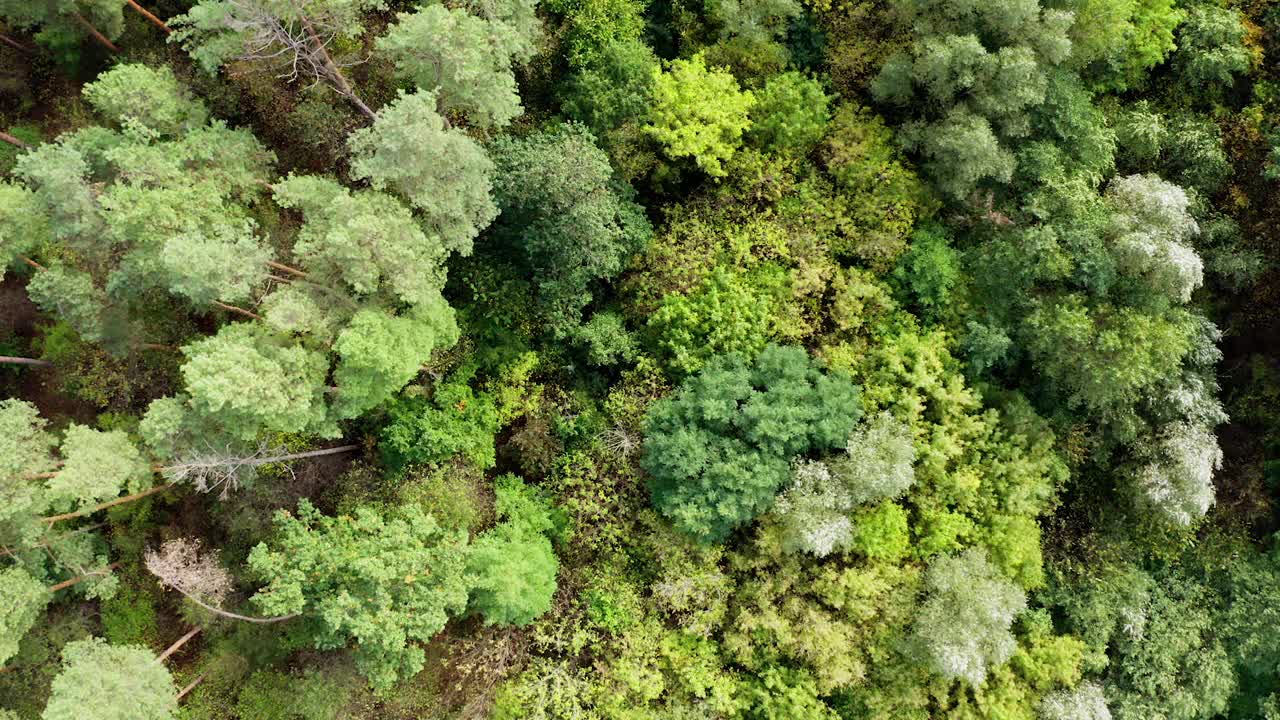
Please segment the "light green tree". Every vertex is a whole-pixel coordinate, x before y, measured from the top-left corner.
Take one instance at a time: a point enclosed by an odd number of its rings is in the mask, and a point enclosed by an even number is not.
[[[533,47],[533,39],[540,30],[532,13],[532,3],[510,0],[504,3],[479,4],[480,15],[469,13],[465,7],[448,7],[437,4],[425,5],[415,12],[398,14],[396,24],[376,42],[378,49],[393,61],[398,76],[413,83],[422,92],[435,99],[441,113],[460,113],[471,123],[482,127],[501,127],[523,112],[512,69],[512,61],[528,59]]]
[[[59,449],[64,460],[57,474],[46,483],[45,495],[51,508],[58,511],[84,508],[116,496],[124,489],[135,492],[150,479],[152,472],[150,465],[125,433],[119,430],[101,431],[72,423],[65,434]]]
[[[20,641],[39,619],[52,597],[44,583],[18,565],[0,569],[0,591],[6,599],[0,607],[0,663],[6,662],[18,653]]]
[[[757,103],[751,110],[751,126],[749,137],[760,146],[777,153],[804,155],[824,137],[831,114],[829,106],[831,99],[824,91],[820,82],[794,70],[770,77],[756,95]]]
[[[404,197],[423,214],[427,226],[442,242],[447,249],[469,256],[475,236],[491,223],[498,213],[490,194],[494,167],[482,147],[463,132],[447,127],[447,122],[437,111],[435,93],[420,91],[406,94],[379,110],[373,126],[355,131],[347,140],[352,153],[352,176],[369,181],[376,190],[391,190]]]
[[[355,641],[357,666],[374,687],[385,688],[422,670],[425,655],[418,643],[426,642],[442,629],[450,615],[461,612],[466,606],[465,533],[443,530],[433,518],[411,504],[388,512],[366,507],[357,508],[352,515],[324,516],[305,499],[300,500],[296,515],[282,510],[275,515],[276,535],[270,542],[257,545],[249,555],[249,567],[267,583],[252,600],[268,616],[300,615],[313,644],[319,649],[334,649]]]
[[[252,441],[265,429],[280,432],[312,432],[328,436],[337,435],[325,406],[325,379],[329,366],[328,358],[321,352],[304,347],[256,323],[234,323],[222,327],[216,334],[183,347],[187,358],[181,369],[187,393],[187,405],[198,415],[213,422],[227,434],[245,441]]]
[[[333,347],[340,359],[333,373],[338,390],[334,406],[335,412],[342,417],[355,417],[388,399],[416,376],[436,348],[451,346],[459,335],[451,310],[441,299],[435,306],[419,305],[405,315],[394,316],[378,309],[367,309],[359,311],[338,335]]]
[[[62,669],[53,681],[48,702],[41,720],[171,720],[177,708],[177,692],[169,672],[146,647],[110,645],[98,637],[67,643],[62,650]]]
[[[309,275],[309,282],[330,286],[343,285],[359,296],[371,299],[383,291],[410,305],[435,303],[444,282],[443,264],[447,251],[442,238],[425,233],[404,205],[390,194],[369,190],[351,191],[331,178],[292,175],[273,186],[275,201],[283,207],[298,209],[306,220],[292,249]]]
[[[550,609],[556,586],[558,563],[548,536],[556,530],[556,517],[549,502],[515,476],[507,475],[497,480],[495,509],[500,519],[499,524],[479,537],[468,552],[467,572],[469,577],[471,606],[480,613],[488,624],[509,625],[527,625]]]
[[[752,125],[748,115],[757,102],[751,91],[742,90],[728,70],[707,67],[704,55],[698,54],[687,60],[678,59],[671,62],[666,71],[654,70],[653,103],[650,122],[644,130],[663,145],[667,154],[673,158],[691,158],[703,170],[713,177],[723,177],[726,172],[722,163],[731,158],[741,143],[743,133]]]

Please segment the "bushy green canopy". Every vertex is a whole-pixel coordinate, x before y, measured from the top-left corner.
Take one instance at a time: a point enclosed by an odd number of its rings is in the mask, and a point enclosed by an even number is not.
[[[720,541],[736,528],[769,509],[777,492],[785,483],[791,458],[809,451],[840,447],[860,415],[859,389],[845,377],[824,374],[802,348],[769,346],[756,359],[727,354],[712,359],[700,372],[687,379],[673,397],[654,404],[646,417],[646,437],[642,464],[651,476],[650,486],[655,506],[680,529],[704,541]]]
[[[375,687],[387,688],[400,679],[411,677],[423,668],[425,654],[418,643],[426,642],[442,629],[450,615],[461,612],[467,604],[465,534],[442,529],[433,518],[412,505],[384,512],[370,507],[357,508],[353,515],[324,516],[303,498],[295,514],[282,510],[275,515],[276,534],[271,542],[257,545],[249,555],[249,567],[267,583],[252,600],[267,615],[301,614],[311,641],[318,649],[334,649],[355,641],[357,666]]]
[[[49,700],[41,720],[168,720],[174,717],[177,708],[176,689],[169,672],[150,650],[139,646],[109,644],[99,637],[69,642],[62,650],[62,670],[53,681]]]

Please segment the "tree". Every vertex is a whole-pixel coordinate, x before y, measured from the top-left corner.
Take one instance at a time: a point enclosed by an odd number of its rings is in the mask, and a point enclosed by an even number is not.
[[[530,56],[539,27],[532,12],[533,2],[512,0],[508,3],[494,3],[484,18],[471,14],[463,7],[447,7],[437,4],[426,5],[415,12],[398,14],[396,24],[376,42],[378,49],[393,61],[398,75],[435,99],[441,113],[460,113],[471,123],[483,127],[502,127],[523,112],[512,69],[513,60],[525,60]]]
[[[0,535],[6,543],[14,541],[13,535],[25,534],[30,528],[22,528],[30,518],[43,511],[46,505],[42,487],[28,479],[48,472],[57,466],[51,452],[57,441],[46,429],[47,421],[39,416],[39,410],[31,403],[16,399],[0,400],[0,529]]]
[[[469,256],[475,236],[491,223],[498,213],[490,194],[494,166],[480,146],[463,132],[445,126],[447,121],[436,112],[437,102],[434,93],[420,91],[410,94],[401,94],[398,99],[379,110],[373,126],[355,131],[347,140],[353,156],[352,173],[354,178],[368,180],[376,190],[394,190],[423,213],[428,229],[439,237],[445,248]]]
[[[600,137],[626,123],[639,121],[648,114],[659,63],[652,49],[639,39],[612,41],[600,51],[598,60],[579,69],[570,78],[564,91],[563,111],[572,119],[584,124]]]
[[[310,282],[330,286],[342,283],[359,296],[370,297],[386,291],[409,305],[439,306],[439,292],[444,282],[443,262],[447,253],[443,238],[424,233],[407,208],[390,194],[367,190],[353,192],[330,178],[292,175],[273,186],[275,201],[283,207],[300,210],[305,220],[292,252],[302,261]]]
[[[557,560],[548,537],[562,522],[549,502],[515,476],[507,475],[497,480],[495,510],[501,521],[498,525],[480,536],[468,552],[467,572],[470,586],[471,606],[483,616],[487,624],[526,626],[550,609],[556,586]]]
[[[1251,55],[1244,43],[1246,32],[1240,11],[1205,2],[1191,7],[1178,33],[1178,50],[1175,56],[1175,64],[1181,74],[1182,81],[1197,94],[1218,94],[1234,85],[1236,75],[1247,71],[1251,64]]]
[[[122,489],[133,491],[141,489],[140,485],[151,478],[152,469],[133,443],[123,431],[115,430],[106,432],[72,424],[65,433],[60,448],[64,461],[59,471],[47,482],[44,494],[50,507],[55,510],[80,509],[119,495]]]
[[[393,469],[421,463],[443,463],[458,453],[481,469],[488,469],[496,463],[495,436],[501,428],[501,419],[492,397],[485,393],[475,394],[464,377],[450,377],[443,382],[437,383],[430,398],[408,393],[391,401],[388,405],[389,423],[379,431],[380,447],[384,459]]]
[[[890,57],[871,86],[877,100],[913,110],[903,141],[926,158],[926,166],[944,193],[957,201],[966,198],[982,181],[1009,182],[1016,163],[1006,142],[1027,136],[1032,128],[1031,111],[1044,102],[1049,84],[1049,71],[1070,57],[1071,42],[1066,35],[1072,21],[1071,12],[1041,8],[1035,0],[1021,0],[1011,5],[995,6],[976,0],[942,4],[926,0],[902,0],[894,3],[904,25],[914,30],[910,44]]]
[[[646,416],[646,438],[642,465],[651,477],[650,486],[655,506],[682,530],[707,543],[721,540],[736,528],[768,510],[788,475],[789,459],[809,451],[835,447],[842,443],[861,413],[858,388],[845,377],[823,374],[802,348],[770,346],[750,362],[739,355],[721,355],[709,361],[700,372],[686,379],[674,396],[654,404]]]
[[[6,249],[6,264],[35,249],[49,254],[30,283],[29,292],[38,303],[70,323],[83,338],[121,351],[137,344],[137,320],[155,300],[147,294],[159,288],[205,306],[245,300],[265,281],[272,250],[261,238],[248,208],[266,177],[274,157],[248,133],[208,120],[206,108],[181,87],[167,69],[155,70],[135,65],[117,65],[83,88],[85,97],[116,128],[90,127],[67,133],[22,155],[14,171],[28,189],[20,199],[35,214],[24,219],[6,214],[0,238],[14,232],[49,232],[53,241],[70,252],[56,252],[53,245],[33,245],[39,234]]]
[[[1147,71],[1160,64],[1176,47],[1174,32],[1187,14],[1171,0],[1074,0],[1066,5],[1076,16],[1071,29],[1072,55],[1070,64],[1078,68],[1095,89],[1122,91],[1140,86],[1144,82]]]
[[[792,484],[779,498],[775,511],[782,523],[788,547],[822,557],[836,550],[850,550],[858,534],[852,516],[858,505],[894,499],[903,495],[914,480],[915,451],[910,427],[883,411],[849,434],[845,454],[831,457],[823,461],[799,460],[793,465]]]
[[[174,684],[168,671],[148,648],[128,645],[121,646],[109,645],[99,637],[67,643],[62,650],[62,670],[54,679],[42,720],[171,720],[177,705]]]
[[[1086,682],[1071,690],[1063,690],[1046,695],[1039,705],[1040,715],[1043,720],[1111,720],[1112,716],[1108,707],[1101,687],[1095,683]]]
[[[1022,590],[1001,575],[988,561],[985,550],[971,549],[959,555],[940,556],[931,563],[925,575],[925,587],[928,594],[917,613],[912,634],[932,671],[946,678],[963,679],[975,687],[982,685],[991,670],[1007,661],[1014,654],[1016,642],[1010,628],[1015,617],[1026,608],[1026,599]]]
[[[184,404],[199,417],[214,422],[226,434],[245,442],[253,440],[263,431],[290,432],[313,432],[328,436],[337,435],[325,403],[325,378],[330,364],[324,354],[297,344],[256,323],[235,323],[221,327],[215,335],[195,341],[183,347],[188,359],[181,369],[188,395]]]
[[[1210,429],[1185,423],[1177,423],[1164,428],[1152,446],[1143,450],[1145,461],[1136,471],[1136,478],[1141,500],[1174,523],[1186,525],[1205,515],[1214,502],[1213,473],[1221,467],[1223,455],[1216,438]]]
[[[713,355],[735,353],[749,357],[760,353],[774,334],[772,327],[775,300],[748,279],[717,265],[696,290],[687,294],[669,294],[648,321],[648,327],[655,335],[658,347],[668,358],[668,366],[679,374],[697,372]]]
[[[334,517],[322,515],[305,498],[299,501],[296,515],[282,510],[275,515],[276,534],[272,542],[258,544],[249,555],[249,566],[266,584],[252,599],[264,614],[273,616],[303,614],[307,633],[317,650],[339,648],[354,640],[357,666],[374,687],[385,689],[423,669],[425,654],[415,643],[427,641],[443,628],[449,616],[466,608],[465,533],[443,530],[434,519],[412,504],[384,512],[367,507],[357,508],[353,514]]]
[[[1143,278],[1155,292],[1167,295],[1176,302],[1183,303],[1190,301],[1191,293],[1203,283],[1203,265],[1196,251],[1185,242],[1198,231],[1197,224],[1188,211],[1189,199],[1182,189],[1153,175],[1133,175],[1113,179],[1105,195],[1114,210],[1111,229],[1119,270]]]
[[[751,110],[751,127],[748,136],[758,145],[776,153],[804,155],[824,137],[830,117],[829,106],[831,99],[823,90],[819,82],[798,72],[792,71],[770,77],[756,96],[757,102]]]
[[[52,597],[44,583],[19,566],[0,569],[0,588],[6,600],[0,611],[0,664],[18,654],[20,641],[39,619]]]
[[[170,20],[177,30],[170,38],[170,42],[180,42],[205,71],[212,74],[229,61],[238,60],[270,63],[282,69],[282,77],[290,81],[301,79],[313,82],[324,82],[349,101],[372,120],[375,114],[358,96],[341,70],[349,61],[335,60],[329,49],[335,42],[356,40],[362,33],[361,16],[366,12],[382,7],[382,0],[311,0],[305,3],[282,2],[278,0],[201,0],[186,13]]]
[[[723,177],[726,172],[723,165],[739,147],[743,132],[752,124],[748,115],[757,102],[752,92],[741,90],[732,75],[722,68],[708,68],[703,54],[698,54],[687,60],[672,60],[665,72],[655,70],[651,120],[644,130],[663,145],[667,154],[673,158],[692,158],[699,167],[713,177]]]
[[[540,303],[553,331],[563,336],[582,323],[582,309],[592,300],[591,284],[618,276],[628,258],[640,250],[653,234],[642,208],[633,202],[631,188],[614,178],[607,156],[596,146],[594,137],[583,126],[568,124],[519,139],[503,137],[494,142],[490,149],[498,169],[493,189],[501,211],[499,230],[522,250],[538,288]]]
[[[128,133],[149,134],[176,137],[203,127],[208,122],[208,114],[204,105],[179,83],[169,67],[153,68],[138,64],[124,64],[111,69],[84,87],[83,95],[99,114]]]
[[[337,336],[333,348],[340,358],[333,374],[338,390],[334,405],[335,411],[342,417],[355,417],[387,400],[417,375],[436,348],[450,346],[457,340],[457,330],[451,310],[440,299],[438,308],[419,306],[406,315],[396,316],[374,309],[360,310]]]

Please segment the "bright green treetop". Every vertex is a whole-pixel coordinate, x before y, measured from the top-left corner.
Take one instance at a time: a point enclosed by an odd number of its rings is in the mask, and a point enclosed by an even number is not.
[[[0,605],[0,663],[6,662],[18,653],[20,641],[39,619],[52,596],[46,588],[45,584],[22,568],[17,566],[0,569],[0,595],[6,599]]]
[[[338,648],[355,641],[357,665],[375,687],[385,688],[422,670],[425,653],[416,643],[426,642],[443,628],[449,616],[466,607],[465,533],[443,530],[434,519],[413,505],[387,511],[361,507],[353,515],[323,516],[305,499],[299,502],[297,516],[283,510],[276,513],[276,538],[252,549],[248,565],[268,583],[253,598],[261,611],[270,615],[303,614],[314,645],[320,649]]]
[[[154,653],[144,647],[110,645],[98,637],[67,643],[62,650],[62,670],[54,679],[42,720],[171,720],[177,708],[176,690],[170,674],[163,664],[157,662]]]
[[[199,414],[216,422],[226,433],[247,441],[255,439],[261,431],[331,433],[325,405],[325,379],[329,365],[326,355],[296,344],[254,323],[234,323],[222,327],[217,334],[196,341],[183,348],[188,358],[181,370],[190,397],[189,406]]]
[[[48,502],[53,509],[60,511],[91,506],[120,494],[122,489],[137,491],[152,475],[151,467],[125,433],[119,430],[101,431],[72,423],[65,433],[60,450],[65,462],[54,478],[48,480],[46,488]]]
[[[451,346],[459,337],[452,310],[442,299],[431,305],[419,305],[406,315],[394,316],[380,310],[368,309],[358,312],[338,335],[333,348],[341,359],[333,373],[338,389],[335,410],[341,417],[354,417],[388,399],[416,376],[436,348]]]
[[[550,609],[556,586],[557,560],[547,535],[558,529],[559,520],[549,502],[515,476],[508,475],[498,479],[496,493],[496,510],[501,520],[497,526],[479,537],[469,551],[467,569],[471,586],[471,606],[482,614],[487,624],[526,625]]]
[[[673,60],[665,73],[654,69],[654,101],[650,123],[645,130],[663,145],[668,155],[674,158],[691,157],[700,168],[713,177],[725,176],[724,164],[740,146],[743,133],[751,124],[749,114],[757,100],[750,91],[741,90],[733,76],[726,69],[708,68],[703,55],[698,54],[687,60]]]

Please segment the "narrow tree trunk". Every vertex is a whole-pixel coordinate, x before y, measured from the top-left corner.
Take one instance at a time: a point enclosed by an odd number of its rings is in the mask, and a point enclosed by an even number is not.
[[[48,269],[46,267],[27,256],[23,255],[19,255],[19,257],[22,261],[39,271],[45,271]]]
[[[303,271],[284,264],[269,260],[265,262],[269,267],[289,273],[305,279],[309,277],[307,273]]]
[[[81,24],[84,29],[100,44],[114,54],[118,54],[120,49],[77,12],[73,14],[74,19]]]
[[[53,363],[45,360],[21,357],[7,356],[0,356],[0,363],[27,365],[41,367],[52,367]]]
[[[246,317],[257,320],[262,320],[261,316],[246,309],[223,303],[219,301],[213,301],[213,305],[227,311],[240,314]]]
[[[28,149],[32,146],[10,134],[4,132],[0,132],[0,140],[7,143],[22,149]]]
[[[129,6],[168,35],[173,31],[163,21],[140,5],[134,0],[125,0]]]
[[[90,515],[98,511],[137,500],[147,496],[161,492],[172,487],[175,483],[155,486],[147,490],[125,496],[82,510],[40,518],[47,523],[51,524],[64,520]]]
[[[205,674],[201,673],[187,685],[179,691],[175,698],[175,701],[179,701],[201,683],[205,678]]]
[[[137,500],[173,487],[177,482],[172,482],[162,485],[158,485],[143,491],[111,500],[82,510],[40,518],[45,522],[51,524],[64,520],[90,515],[98,511]],[[341,446],[248,460],[243,464],[253,466],[350,452],[359,448],[359,444],[349,444]],[[171,466],[154,465],[151,470],[162,473],[167,470],[178,469],[185,467],[180,464]],[[57,473],[44,473],[36,475],[28,476],[27,479],[36,479],[52,477]]]
[[[22,52],[29,53],[33,52],[33,48],[30,47],[12,38],[5,34],[0,33],[0,41]]]
[[[197,626],[184,635],[176,641],[164,651],[156,658],[156,663],[162,663],[187,642],[196,635],[203,629]]]
[[[85,580],[103,575],[106,572],[116,569],[120,566],[120,562],[113,562],[104,568],[103,571],[98,571],[84,574],[56,584],[47,588],[48,593],[53,593],[75,585]]]
[[[300,613],[295,613],[283,616],[261,617],[248,616],[229,611],[207,604],[194,595],[175,587],[182,595],[200,607],[219,616],[252,623],[263,624],[272,624],[289,620],[298,617]]]
[[[336,90],[350,101],[367,117],[371,120],[376,119],[376,114],[357,96],[332,58],[324,44],[317,34],[308,18],[301,16],[301,23],[324,61]]]

